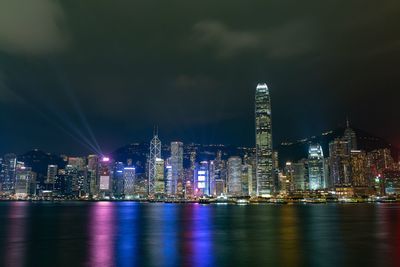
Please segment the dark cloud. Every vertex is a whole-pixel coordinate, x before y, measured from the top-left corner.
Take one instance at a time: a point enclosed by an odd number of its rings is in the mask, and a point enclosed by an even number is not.
[[[67,40],[63,27],[64,19],[63,13],[61,8],[56,1],[48,0],[39,0],[35,1],[23,0],[2,0],[0,3],[0,49],[7,52],[31,54],[34,55],[54,52],[59,51],[65,48]]]

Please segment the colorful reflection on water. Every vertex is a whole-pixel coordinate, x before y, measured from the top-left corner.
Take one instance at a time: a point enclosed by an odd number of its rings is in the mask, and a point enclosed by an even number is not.
[[[329,266],[398,266],[400,262],[400,205],[282,205],[234,206],[165,204],[120,202],[109,202],[46,204],[22,202],[0,203],[0,266],[7,266],[149,266]]]

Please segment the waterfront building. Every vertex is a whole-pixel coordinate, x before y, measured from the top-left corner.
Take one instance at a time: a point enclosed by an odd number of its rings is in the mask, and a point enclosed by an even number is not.
[[[301,161],[294,163],[291,164],[292,173],[293,189],[296,191],[302,191],[308,189],[308,173],[307,164],[306,160],[301,160]]]
[[[54,190],[54,186],[56,179],[57,175],[58,167],[57,165],[48,165],[47,172],[47,176],[46,181],[47,185],[47,189],[51,191]]]
[[[18,163],[16,167],[15,178],[15,195],[17,199],[26,199],[34,190],[35,189],[31,187],[35,187],[34,180],[34,173],[33,173],[31,168],[29,167],[25,167],[23,163]]]
[[[227,182],[227,191],[228,195],[233,196],[241,196],[242,194],[242,159],[239,157],[233,156],[235,157],[231,157],[228,159],[227,168],[228,173]]]
[[[93,196],[98,194],[98,187],[99,189],[97,178],[99,163],[99,156],[97,155],[89,155],[88,158],[87,163],[87,172],[88,170],[87,177],[89,185],[89,194]]]
[[[148,162],[148,195],[152,195],[155,193],[155,189],[157,176],[157,159],[161,159],[161,142],[159,138],[158,137],[158,133],[156,130],[152,139],[150,143],[150,152]]]
[[[15,154],[9,153],[11,154],[8,154],[4,155],[1,165],[0,180],[0,190],[4,193],[11,194],[14,192],[15,178],[15,177],[17,158]]]
[[[174,195],[182,196],[183,188],[183,143],[181,142],[171,142],[171,156],[170,161],[172,170],[172,174],[173,188],[172,190]]]
[[[384,192],[386,195],[399,195],[400,193],[400,171],[398,170],[393,170],[387,169],[383,172],[383,176]]]
[[[208,161],[201,161],[195,171],[195,186],[196,196],[209,196],[210,194],[210,180],[209,165]]]
[[[290,193],[294,190],[294,170],[292,164],[292,162],[286,162],[284,170],[284,175],[285,173],[286,178],[285,182],[280,184],[281,189],[282,189],[287,193],[289,194]]]
[[[115,162],[114,165],[113,175],[112,182],[112,188],[113,196],[119,198],[121,198],[124,193],[124,169],[125,167],[123,162]]]
[[[350,156],[350,152],[348,142],[344,140],[338,138],[331,142],[330,142],[329,146],[330,164],[330,178],[333,182],[335,187],[338,186],[346,186],[351,183],[351,179]]]
[[[322,147],[318,144],[312,144],[309,146],[308,161],[308,167],[309,185],[309,189],[312,190],[316,190],[325,188],[325,176],[324,157]]]
[[[366,153],[364,151],[356,150],[351,150],[350,162],[351,172],[351,177],[352,185],[356,187],[368,187],[370,184],[369,174],[368,169],[368,162]]]
[[[166,185],[165,191],[166,195],[170,196],[174,194],[173,178],[172,167],[170,164],[170,157],[167,161],[166,168]]]
[[[253,170],[251,165],[249,164],[243,164],[242,167],[241,181],[242,193],[243,196],[250,196],[252,192],[252,188]]]
[[[131,166],[127,167],[124,167],[123,170],[123,193],[125,197],[125,199],[130,199],[134,197],[135,191],[136,172],[135,168]]]
[[[165,183],[164,164],[164,160],[160,158],[157,158],[156,161],[156,172],[154,188],[154,194],[160,197],[164,195],[165,193]]]
[[[99,190],[100,198],[103,198],[107,196],[111,193],[112,187],[111,189],[112,181],[112,160],[108,157],[103,157],[99,163],[99,174],[98,172]]]
[[[271,101],[268,86],[264,83],[256,86],[255,101],[255,122],[256,144],[256,169],[257,191],[257,196],[270,196],[274,191],[273,167],[272,152],[272,132],[271,109]]]

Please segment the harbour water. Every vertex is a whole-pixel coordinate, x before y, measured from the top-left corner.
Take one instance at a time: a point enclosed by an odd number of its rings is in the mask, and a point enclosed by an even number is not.
[[[16,267],[23,266],[200,266],[392,266],[400,266],[400,204],[307,204],[285,205],[262,204],[258,205],[218,205],[112,202],[64,202],[60,203],[42,202],[0,202],[0,265]]]

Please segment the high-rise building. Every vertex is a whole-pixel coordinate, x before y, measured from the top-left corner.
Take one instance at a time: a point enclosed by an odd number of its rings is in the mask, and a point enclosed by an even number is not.
[[[124,185],[123,190],[125,197],[125,199],[131,199],[135,193],[135,186],[136,172],[134,167],[130,166],[131,167],[125,167],[123,170],[123,177]]]
[[[210,185],[209,187],[210,180],[209,165],[208,161],[202,161],[196,169],[195,172],[195,186],[196,196],[209,196],[210,194]]]
[[[167,161],[166,168],[166,185],[165,191],[166,195],[170,196],[174,194],[173,177],[172,167],[170,164],[170,157]]]
[[[173,194],[182,196],[183,186],[183,143],[181,142],[171,142],[171,157],[170,161],[172,169],[173,192]]]
[[[306,183],[308,180],[308,172],[307,167],[306,160],[301,160],[301,161],[294,163],[290,164],[293,170],[293,176],[292,174],[293,180],[293,186],[295,191],[302,191],[306,189]]]
[[[156,173],[154,190],[154,194],[158,196],[163,196],[165,193],[165,185],[164,166],[164,160],[160,158],[157,158],[156,161]]]
[[[89,155],[88,157],[87,172],[88,170],[87,177],[89,185],[89,191],[90,195],[97,195],[98,193],[98,189],[97,176],[99,164],[99,157],[96,155]]]
[[[242,194],[242,159],[239,157],[231,157],[228,159],[227,168],[228,173],[227,182],[227,189],[228,195],[235,196],[241,196]]]
[[[357,150],[357,139],[356,134],[352,128],[350,128],[350,123],[348,118],[346,121],[346,128],[344,132],[343,139],[348,142],[348,149],[349,151],[353,150]]]
[[[0,175],[0,182],[1,186],[0,190],[3,192],[11,194],[14,192],[15,178],[15,177],[17,158],[15,154],[7,154],[3,157]]]
[[[256,143],[256,169],[257,191],[257,196],[270,196],[274,191],[273,167],[272,152],[272,132],[271,109],[271,102],[268,86],[264,83],[262,84],[258,84],[256,88],[255,99],[255,121]]]
[[[57,175],[58,167],[57,165],[48,165],[47,172],[47,178],[46,182],[48,185],[48,189],[50,190],[54,190],[54,185],[57,178],[56,179]]]
[[[24,199],[31,195],[31,187],[35,185],[32,183],[34,176],[31,168],[29,167],[25,167],[23,163],[18,163],[16,169],[15,190],[15,192],[16,198],[20,199]]]
[[[330,164],[329,171],[330,169],[330,179],[334,184],[336,186],[348,186],[351,182],[351,178],[350,157],[350,153],[348,141],[344,140],[338,138],[331,142],[330,142],[329,146]]]
[[[111,159],[108,157],[103,157],[99,163],[99,170],[98,174],[99,186],[99,191],[101,195],[100,197],[102,198],[111,193],[112,187],[112,164],[113,166]]]
[[[243,164],[242,167],[242,175],[241,179],[242,191],[242,195],[245,196],[250,196],[252,192],[252,184],[253,172],[252,165],[248,164]]]
[[[352,185],[356,187],[365,187],[369,186],[368,167],[368,162],[367,157],[365,152],[360,150],[351,150],[350,164],[351,170],[351,177]]]
[[[309,146],[308,161],[309,183],[309,189],[312,190],[322,189],[325,188],[325,176],[324,157],[322,147],[318,144],[312,144]]]
[[[158,132],[156,131],[155,130],[153,138],[150,143],[150,152],[148,162],[148,173],[149,171],[148,180],[148,193],[149,195],[153,195],[155,190],[155,186],[157,177],[157,159],[161,159],[161,142],[159,138],[158,137]]]

